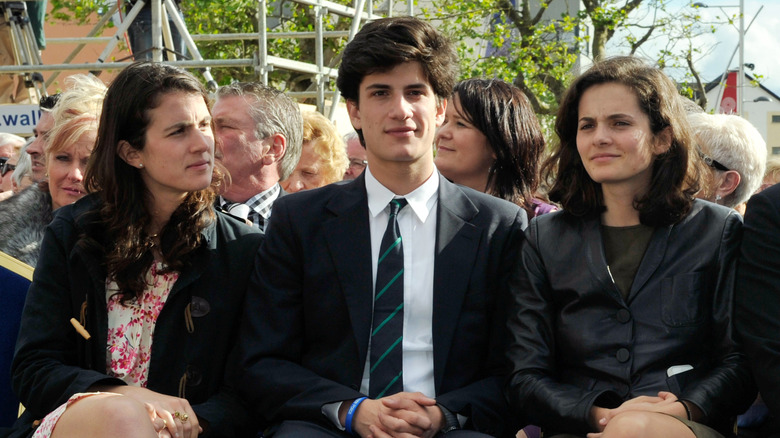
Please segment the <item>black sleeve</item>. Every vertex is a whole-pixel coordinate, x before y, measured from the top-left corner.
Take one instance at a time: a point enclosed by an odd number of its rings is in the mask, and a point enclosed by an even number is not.
[[[761,394],[773,415],[780,416],[780,186],[775,186],[751,198],[747,206],[742,244],[737,271],[736,290],[736,322],[738,333],[742,341]]]

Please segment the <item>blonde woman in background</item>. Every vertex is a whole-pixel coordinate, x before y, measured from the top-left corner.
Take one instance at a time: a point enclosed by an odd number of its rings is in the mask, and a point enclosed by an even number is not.
[[[83,184],[83,173],[95,142],[106,86],[94,76],[78,74],[65,79],[70,88],[63,92],[58,105],[53,109],[54,126],[48,134],[49,138],[45,151],[47,182],[35,184],[0,204],[0,250],[34,267],[37,263],[45,228],[52,220],[54,211],[61,207],[75,202],[86,194]]]
[[[780,182],[780,157],[775,156],[768,159],[766,164],[766,168],[763,181],[758,191],[762,191],[767,188]]]
[[[287,179],[281,182],[282,188],[289,193],[321,187],[328,184],[342,180],[345,172],[350,167],[344,143],[335,126],[325,117],[319,113],[306,111],[303,115],[304,123],[304,138],[300,160],[293,172]]]

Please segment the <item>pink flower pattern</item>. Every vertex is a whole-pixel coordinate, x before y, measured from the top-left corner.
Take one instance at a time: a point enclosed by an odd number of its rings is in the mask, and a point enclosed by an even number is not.
[[[127,385],[145,387],[147,382],[149,364],[154,330],[157,319],[179,274],[176,272],[160,273],[165,267],[163,263],[154,262],[146,276],[147,288],[139,300],[133,299],[124,304],[116,294],[118,288],[115,282],[107,282],[106,291],[107,300],[108,330],[106,356],[107,374],[126,381]],[[83,398],[95,393],[88,394],[76,394],[44,418],[32,438],[49,438],[57,422],[68,406]]]
[[[140,299],[133,299],[124,304],[116,293],[118,287],[114,281],[107,285],[108,336],[107,351],[107,367],[110,375],[122,379],[129,385],[145,387],[148,375],[148,367],[151,356],[153,334],[157,319],[178,276],[178,272],[159,273],[165,266],[161,263],[154,263],[147,274],[146,279],[149,286]]]

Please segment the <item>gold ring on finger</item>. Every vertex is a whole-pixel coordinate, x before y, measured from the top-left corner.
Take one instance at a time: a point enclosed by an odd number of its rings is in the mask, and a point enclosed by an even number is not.
[[[188,414],[177,411],[174,412],[174,417],[178,419],[183,423],[187,422],[189,418]]]

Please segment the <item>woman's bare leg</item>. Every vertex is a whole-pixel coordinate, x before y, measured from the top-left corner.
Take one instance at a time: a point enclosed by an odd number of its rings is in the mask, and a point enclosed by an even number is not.
[[[51,438],[67,438],[90,437],[157,438],[158,435],[146,409],[142,404],[131,398],[114,394],[97,394],[80,400],[67,407],[57,423],[52,433]]]

